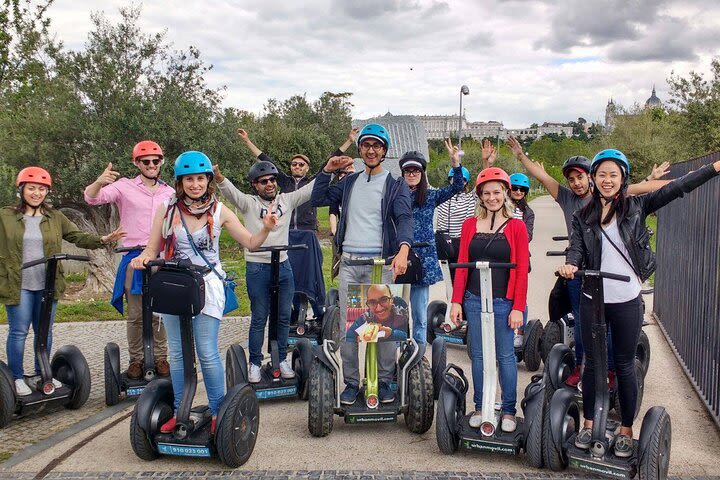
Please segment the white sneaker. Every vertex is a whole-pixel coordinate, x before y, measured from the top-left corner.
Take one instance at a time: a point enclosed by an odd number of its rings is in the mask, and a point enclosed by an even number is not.
[[[521,348],[523,345],[523,334],[519,334],[515,335],[513,343],[514,344],[514,348]]]
[[[282,378],[286,379],[290,379],[295,378],[295,373],[287,359],[279,363]]]
[[[516,420],[514,416],[510,417],[504,415],[502,419],[501,426],[502,431],[510,433],[510,432],[514,432],[516,429],[517,424]]]
[[[52,382],[53,384],[56,389],[61,387],[64,385],[60,381],[54,378],[53,377]]]
[[[482,423],[482,412],[480,411],[474,411],[469,419],[469,423],[470,427],[475,428],[479,428]]]
[[[26,396],[32,394],[32,391],[29,386],[25,383],[24,379],[17,379],[15,380],[15,384],[16,394],[19,396]]]
[[[250,363],[249,366],[248,381],[251,383],[259,383],[261,379],[261,367],[257,365]]]

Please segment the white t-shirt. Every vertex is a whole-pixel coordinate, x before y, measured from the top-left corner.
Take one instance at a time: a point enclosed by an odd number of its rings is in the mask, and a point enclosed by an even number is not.
[[[603,234],[602,237],[601,270],[606,272],[615,273],[621,275],[626,275],[630,277],[630,282],[625,282],[603,278],[604,298],[604,303],[623,303],[637,298],[641,290],[641,283],[633,269],[618,251]],[[622,240],[616,221],[604,227],[605,232],[622,252],[626,258],[630,259],[629,254]]]

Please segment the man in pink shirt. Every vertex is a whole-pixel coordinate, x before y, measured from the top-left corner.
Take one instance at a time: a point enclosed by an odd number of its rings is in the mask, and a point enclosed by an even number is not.
[[[153,220],[158,207],[175,193],[174,189],[158,178],[164,161],[163,153],[159,145],[152,141],[146,140],[140,142],[133,148],[132,159],[140,174],[134,178],[118,178],[119,172],[113,171],[111,162],[95,181],[85,188],[84,195],[85,201],[91,205],[114,203],[118,209],[121,227],[127,234],[123,240],[123,246],[128,247],[147,244]],[[130,260],[139,254],[140,250],[125,254],[119,264],[111,303],[123,314],[123,294],[128,302],[127,333],[130,362],[126,375],[132,379],[140,379],[142,375],[143,358],[141,277],[140,270],[134,270],[129,266]],[[159,317],[153,316],[155,366],[157,375],[169,376],[169,365],[167,361],[167,341],[164,327],[160,324]]]

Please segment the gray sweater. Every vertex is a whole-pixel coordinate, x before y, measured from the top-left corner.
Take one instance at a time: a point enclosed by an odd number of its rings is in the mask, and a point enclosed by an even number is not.
[[[245,227],[252,233],[259,232],[263,227],[263,218],[272,202],[264,200],[258,196],[246,194],[240,191],[227,178],[218,184],[219,190],[229,203],[236,207],[242,216]],[[287,245],[292,212],[297,206],[307,202],[310,198],[315,180],[294,192],[281,193],[276,196],[276,212],[279,218],[276,226],[268,235],[262,246],[272,246]],[[251,252],[244,248],[246,262],[270,263],[271,252]],[[287,254],[284,250],[280,255],[280,262],[287,260]]]

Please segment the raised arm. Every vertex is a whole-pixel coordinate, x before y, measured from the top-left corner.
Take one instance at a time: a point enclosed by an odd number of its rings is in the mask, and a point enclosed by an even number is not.
[[[647,215],[661,208],[677,198],[681,197],[697,188],[708,181],[717,177],[720,172],[720,160],[712,164],[706,165],[681,177],[670,182],[660,189],[641,197],[643,204],[643,211]]]
[[[489,139],[484,139],[482,143],[482,150],[481,148],[482,157],[483,169],[489,168],[493,165],[496,158],[497,153],[493,144]]]
[[[243,215],[247,212],[251,204],[251,196],[239,191],[230,180],[223,176],[217,164],[213,166],[213,172],[219,191],[228,201],[230,203],[240,210]]]
[[[353,162],[352,158],[345,156],[334,156],[329,159],[320,173],[316,176],[311,195],[311,206],[318,207],[334,205],[339,205],[342,200],[342,194],[344,185],[348,177],[335,184],[330,185],[330,180],[333,172],[337,171],[338,169],[345,168]]]
[[[251,234],[247,229],[240,221],[235,213],[230,208],[224,208],[221,214],[221,218],[222,226],[227,230],[231,237],[245,248],[252,250],[259,248],[263,244],[271,230],[277,225],[278,218],[275,212],[275,202],[271,202],[268,212],[263,218],[263,228],[258,232]]]
[[[238,127],[237,131],[238,135],[255,157],[258,157],[263,152],[250,140],[249,135],[244,129]]]
[[[91,205],[100,205],[106,203],[114,203],[120,195],[118,188],[107,188],[103,189],[103,187],[113,184],[119,176],[119,172],[113,170],[112,163],[108,163],[107,167],[103,171],[94,182],[86,187],[84,191],[84,198],[86,202]]]
[[[540,164],[529,159],[525,154],[518,140],[513,137],[508,137],[506,143],[511,150],[516,159],[521,162],[530,175],[537,179],[548,191],[553,198],[557,200],[560,184],[553,177],[548,174]]]

